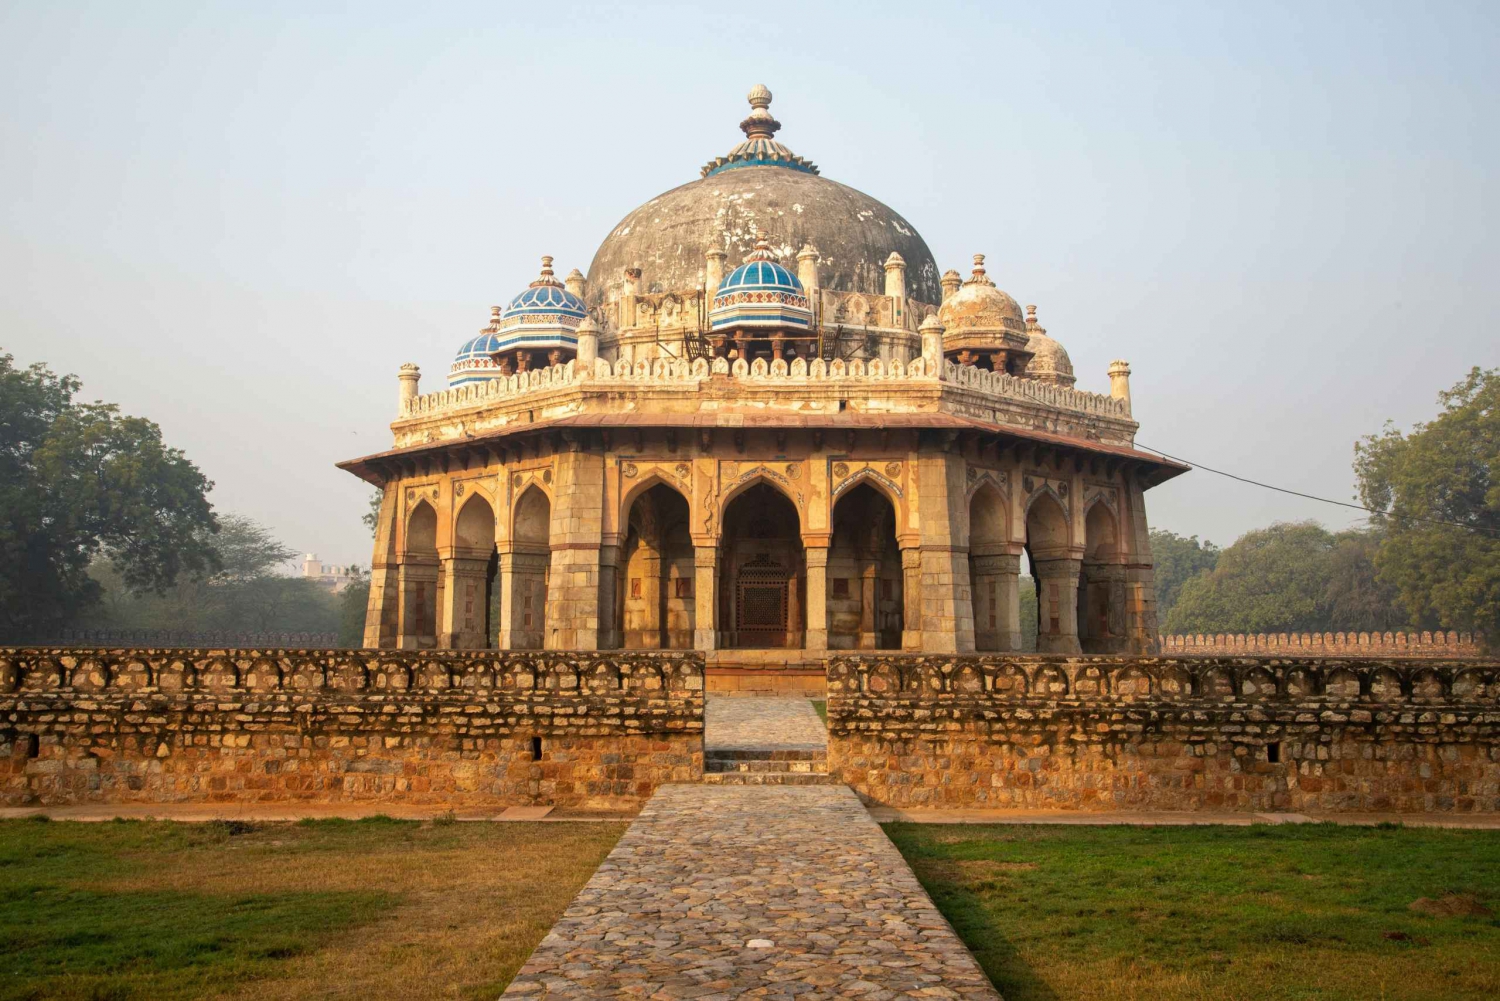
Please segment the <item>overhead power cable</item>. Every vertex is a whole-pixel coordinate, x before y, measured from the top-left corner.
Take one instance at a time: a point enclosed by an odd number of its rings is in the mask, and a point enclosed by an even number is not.
[[[1176,461],[1250,485],[1323,503],[1361,511],[1369,515],[1385,516],[1385,513],[1358,504],[1330,499],[1262,482],[1210,467],[1179,456],[1174,455],[1136,441],[1136,446]],[[1483,527],[1445,520],[1422,517],[1412,517],[1413,521],[1454,527],[1494,537],[1498,533]]]

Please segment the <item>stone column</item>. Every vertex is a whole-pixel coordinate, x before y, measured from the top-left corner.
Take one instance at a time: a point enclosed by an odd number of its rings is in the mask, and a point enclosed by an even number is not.
[[[441,560],[443,606],[440,611],[437,635],[437,647],[445,649],[483,649],[489,645],[485,627],[488,603],[487,585],[488,559],[455,556]]]
[[[807,624],[804,648],[808,650],[826,650],[828,646],[827,603],[827,567],[829,551],[827,547],[806,546],[805,551],[807,591],[806,598]]]
[[[901,550],[903,578],[903,623],[902,650],[919,652],[922,648],[922,560],[920,546],[912,546]]]
[[[859,628],[857,642],[859,649],[874,649],[878,646],[877,613],[878,594],[877,589],[877,565],[867,565],[861,569],[859,584],[861,591],[861,604]]]
[[[556,464],[557,484],[551,517],[550,545],[551,551],[547,596],[545,602],[545,649],[592,650],[599,649],[601,583],[600,579],[604,482],[603,455],[575,448],[558,454]]]
[[[1081,650],[1078,634],[1077,613],[1077,599],[1082,560],[1069,558],[1037,558],[1033,565],[1038,587],[1038,631],[1037,644],[1039,653],[1079,654]]]
[[[719,610],[718,589],[719,551],[716,545],[694,547],[694,590],[695,612],[694,650],[716,650],[719,646]]]
[[[430,559],[408,559],[399,566],[397,583],[398,597],[398,627],[397,646],[402,649],[421,649],[433,646],[437,627],[434,602],[437,590],[438,566]]]
[[[1020,649],[1021,635],[1019,616],[1019,555],[973,552],[969,555],[974,586],[972,600],[974,611],[976,649],[982,651],[1014,651]]]
[[[400,483],[394,480],[386,484],[383,492],[371,565],[370,584],[362,642],[364,648],[391,648],[397,646],[400,623],[399,590],[398,586],[399,560],[395,545],[396,524],[399,509]]]
[[[618,603],[622,596],[617,592],[619,549],[618,545],[601,545],[599,552],[599,641],[600,649],[619,649],[623,644],[623,637],[618,630]]]

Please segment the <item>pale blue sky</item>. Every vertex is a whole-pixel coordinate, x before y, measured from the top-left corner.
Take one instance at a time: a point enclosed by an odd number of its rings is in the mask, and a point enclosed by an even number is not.
[[[1106,392],[1109,360],[1129,359],[1142,443],[1296,489],[1348,499],[1352,442],[1391,417],[1404,424],[1433,414],[1435,394],[1476,365],[1500,365],[1496,139],[1500,78],[1500,3],[881,4],[89,3],[0,3],[0,349],[80,375],[86,392],[153,419],[216,480],[216,505],[262,519],[290,544],[333,561],[369,563],[363,485],[331,464],[388,447],[399,363],[420,363],[426,389],[438,388],[454,350],[534,275],[540,253],[585,271],[597,242],[628,209],[686,180],[737,141],[745,90],[758,81],[772,88],[783,141],[835,178],[883,200],[917,225],[945,269],[984,251],[996,283],[1029,304],[1072,355],[1081,388]],[[1345,513],[1194,472],[1147,495],[1153,524],[1223,542],[1275,519],[1315,517],[1344,526]]]

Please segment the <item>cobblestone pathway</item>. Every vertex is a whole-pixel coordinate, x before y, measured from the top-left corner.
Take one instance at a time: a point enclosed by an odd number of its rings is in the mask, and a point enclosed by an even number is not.
[[[793,697],[710,696],[706,699],[705,718],[705,749],[779,750],[827,751],[826,728],[808,699]]]
[[[925,894],[903,859],[846,786],[732,787],[678,785],[661,787],[507,989],[506,998],[614,998],[725,1001],[732,998],[884,1001],[901,998],[999,999],[984,974]]]

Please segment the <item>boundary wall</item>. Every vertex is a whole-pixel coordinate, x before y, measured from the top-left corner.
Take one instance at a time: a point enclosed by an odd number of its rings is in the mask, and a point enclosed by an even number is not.
[[[699,781],[703,766],[703,660],[700,654],[453,651],[0,648],[0,806],[96,803],[288,803],[386,802],[464,807],[540,805],[612,808],[638,804],[665,782]]]
[[[1159,652],[1169,655],[1250,655],[1265,654],[1319,657],[1329,656],[1473,658],[1484,656],[1484,635],[1479,633],[1439,632],[1352,632],[1245,634],[1185,634],[1159,636]]]
[[[893,654],[832,656],[828,669],[829,769],[872,803],[901,807],[1120,810],[1230,810],[1296,812],[1496,812],[1500,804],[1500,660],[1385,660],[1355,658],[935,656]]]

